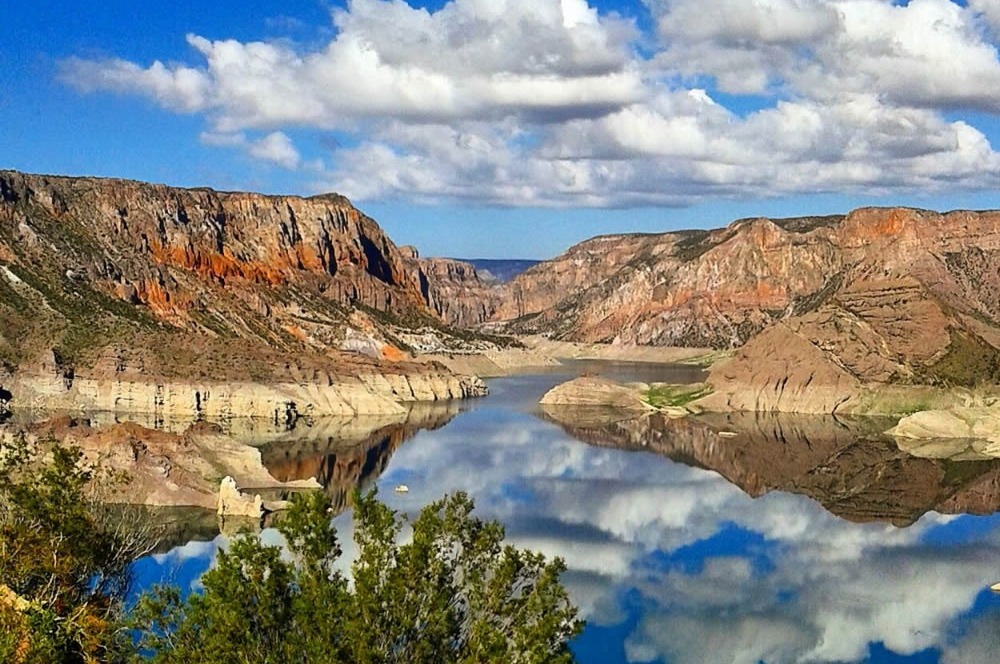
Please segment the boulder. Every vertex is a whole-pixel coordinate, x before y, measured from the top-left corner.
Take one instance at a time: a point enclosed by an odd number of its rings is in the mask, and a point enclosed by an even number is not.
[[[252,497],[240,491],[236,481],[230,475],[221,480],[218,499],[218,515],[222,517],[246,517],[258,519],[263,517],[265,510],[262,498],[259,494]]]
[[[643,400],[639,391],[608,379],[594,376],[582,376],[552,388],[542,398],[540,403],[544,405],[555,405],[600,407],[639,411],[655,410]]]
[[[958,407],[946,410],[931,410],[921,411],[902,418],[896,426],[889,430],[888,434],[897,438],[920,439],[976,439],[1000,443],[1000,408],[984,406],[972,407]]]

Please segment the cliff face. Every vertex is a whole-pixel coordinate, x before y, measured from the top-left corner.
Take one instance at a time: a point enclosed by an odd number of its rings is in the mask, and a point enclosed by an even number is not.
[[[505,322],[511,329],[548,333],[568,340],[735,348],[774,322],[811,312],[851,290],[858,307],[884,305],[870,300],[877,292],[920,285],[935,297],[960,301],[963,313],[983,315],[995,322],[1000,316],[996,287],[1000,278],[989,266],[1000,245],[1000,213],[953,212],[944,215],[919,210],[864,208],[843,216],[775,220],[763,219],[740,220],[721,230],[595,238],[570,249],[567,253],[519,275],[508,286],[491,319]]]
[[[122,180],[50,177],[0,171],[0,259],[15,277],[44,293],[46,288],[68,298],[84,288],[95,292],[76,296],[111,299],[102,308],[113,309],[117,302],[142,306],[140,317],[184,329],[263,338],[268,341],[293,340],[316,332],[321,338],[331,334],[312,320],[334,322],[344,307],[359,305],[396,313],[426,312],[426,301],[397,248],[373,221],[355,209],[345,198],[331,195],[309,198],[182,189]],[[10,290],[16,281],[8,276],[3,287]]]
[[[469,263],[448,258],[421,258],[414,247],[401,247],[409,274],[418,285],[424,302],[441,319],[449,324],[465,328],[471,328],[486,320],[494,310],[495,289],[480,277],[475,267]]]
[[[611,236],[590,240],[512,280],[507,300],[522,303],[517,309],[499,308],[493,318],[510,321],[507,326],[518,331],[547,333],[577,341],[734,348],[793,308],[808,306],[806,299],[826,288],[830,277],[841,270],[843,259],[830,232],[838,217],[777,222],[765,219],[741,220],[724,229],[651,235]]]
[[[341,196],[329,195],[306,198],[176,188],[121,180],[55,177],[0,171],[0,364],[18,375],[10,383],[43,405],[92,402],[105,406],[155,408],[164,391],[179,390],[184,412],[197,406],[195,395],[214,382],[272,384],[281,394],[241,392],[214,401],[255,413],[304,402],[329,413],[345,413],[344,398],[361,383],[365,392],[384,392],[384,401],[450,397],[481,392],[481,385],[457,382],[444,368],[404,364],[399,332],[428,323],[447,336],[429,289],[410,260],[376,225]],[[290,355],[310,370],[297,372],[286,360]],[[303,388],[291,396],[283,395],[292,384]],[[391,377],[421,375],[411,381]],[[357,350],[371,358],[360,361]],[[385,376],[385,385],[371,386]]]
[[[843,217],[741,220],[720,231],[600,238],[578,245],[562,256],[526,272],[507,284],[493,313],[494,325],[510,331],[540,333],[561,339],[590,342],[741,348],[734,359],[712,371],[717,393],[707,403],[710,407],[828,413],[838,409],[862,409],[861,388],[875,383],[971,385],[981,381],[1000,383],[1000,212],[955,212],[943,214],[918,210],[864,208]]]

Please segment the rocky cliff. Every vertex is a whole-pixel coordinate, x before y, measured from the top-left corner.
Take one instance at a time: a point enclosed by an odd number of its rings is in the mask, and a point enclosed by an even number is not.
[[[483,321],[494,312],[491,305],[495,296],[490,283],[482,279],[474,266],[466,262],[445,258],[421,258],[415,247],[407,246],[402,248],[410,274],[419,286],[423,301],[443,320],[450,324],[466,328],[473,327]]]
[[[508,331],[542,333],[555,338],[593,342],[740,348],[735,358],[712,371],[716,393],[706,404],[713,408],[823,412],[865,409],[870,387],[881,385],[972,385],[1000,380],[1000,212],[953,212],[945,214],[902,208],[862,208],[844,216],[785,219],[746,219],[716,231],[601,237],[578,245],[559,258],[543,263],[495,290],[491,325]]]
[[[427,328],[438,338],[451,336],[428,282],[420,261],[400,251],[375,223],[340,196],[328,195],[306,198],[176,188],[122,180],[56,177],[0,172],[0,360],[10,377],[0,387],[43,406],[71,404],[148,412],[167,407],[196,413],[217,410],[269,415],[292,404],[331,414],[357,410],[358,397],[377,412],[391,411],[390,402],[481,394],[482,384],[457,378],[441,366],[406,363],[405,334]]]

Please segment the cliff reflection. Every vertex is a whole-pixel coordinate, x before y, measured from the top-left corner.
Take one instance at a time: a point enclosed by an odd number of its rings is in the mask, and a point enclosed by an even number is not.
[[[448,424],[460,411],[457,404],[415,404],[404,417],[359,416],[351,418],[323,418],[272,437],[259,447],[264,465],[275,479],[283,482],[315,478],[331,498],[337,513],[350,506],[350,499],[355,489],[366,490],[384,472],[392,456],[401,445],[422,430],[436,430]]]
[[[887,521],[899,526],[910,525],[929,510],[945,514],[989,514],[1000,510],[1000,460],[962,462],[913,457],[881,433],[892,424],[884,420],[757,413],[706,414],[695,418],[672,419],[657,413],[633,418],[611,410],[543,406],[542,418],[558,425],[572,437],[592,445],[618,449],[650,451],[687,465],[714,471],[754,498],[776,490],[804,495],[818,501],[831,513],[854,522]]]

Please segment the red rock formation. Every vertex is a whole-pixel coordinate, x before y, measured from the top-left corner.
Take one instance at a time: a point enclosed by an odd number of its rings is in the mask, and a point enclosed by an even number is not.
[[[273,349],[326,354],[341,347],[397,362],[406,359],[396,329],[432,325],[441,335],[448,333],[441,317],[453,306],[446,281],[451,273],[476,278],[471,266],[443,261],[421,261],[398,249],[374,222],[338,195],[304,198],[177,188],[123,180],[57,177],[0,171],[0,312],[7,323],[0,332],[0,364],[12,368],[48,349],[55,349],[72,365],[110,345],[128,344],[134,337],[162,337],[158,345],[201,343],[196,339],[237,340]],[[350,329],[356,333],[353,345],[344,341]]]
[[[740,220],[718,231],[604,237],[584,242],[555,259],[537,266],[493,291],[493,325],[509,331],[538,333],[572,341],[730,348],[742,347],[734,360],[715,369],[710,381],[719,389],[707,403],[712,407],[830,413],[868,386],[892,383],[967,385],[980,381],[1000,382],[1000,226],[1000,212],[953,212],[945,214],[909,209],[862,208],[844,217]]]
[[[916,287],[948,308],[995,322],[1000,320],[1000,275],[989,267],[1000,253],[1000,212],[954,212],[943,215],[919,210],[863,208],[846,216],[779,220],[745,219],[717,231],[600,237],[575,246],[560,257],[537,266],[496,290],[491,321],[505,321],[508,330],[543,333],[567,340],[736,348],[776,321],[811,312],[843,295],[871,311],[888,306],[887,298]],[[865,302],[882,302],[871,308]],[[913,303],[919,309],[930,305]]]
[[[432,327],[432,335],[450,336],[407,259],[374,222],[337,195],[306,198],[176,188],[121,180],[55,177],[0,171],[0,373],[14,374],[4,387],[41,406],[176,414],[199,417],[207,408],[217,414],[269,416],[278,413],[398,412],[401,402],[478,396],[486,390],[480,381],[454,375],[442,366],[414,362],[399,339],[413,328]]]

